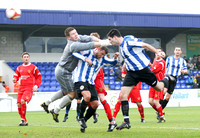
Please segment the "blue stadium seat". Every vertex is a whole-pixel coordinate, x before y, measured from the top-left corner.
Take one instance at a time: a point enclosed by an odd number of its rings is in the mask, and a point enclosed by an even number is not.
[[[50,81],[51,80],[51,76],[46,76],[42,78],[44,81]]]
[[[18,66],[19,64],[19,62],[12,62],[12,66]]]
[[[115,83],[115,81],[113,80],[109,80],[109,85],[111,85]]]
[[[176,84],[175,89],[180,89],[180,84]]]
[[[48,66],[48,63],[46,62],[42,62],[42,66]]]
[[[54,62],[53,65],[55,68],[57,66],[58,62]]]
[[[180,84],[185,84],[185,80],[180,80]]]
[[[109,75],[109,67],[105,66],[104,65],[103,69],[105,73],[105,74]]]
[[[184,74],[183,79],[185,79],[185,80],[189,78],[189,75],[185,75]]]
[[[51,81],[50,84],[50,86],[56,86],[57,81],[56,83],[56,81]]]
[[[109,80],[108,79],[104,79],[104,83],[105,85],[109,84]]]
[[[105,70],[104,72],[105,76],[109,76],[109,70]]]
[[[115,90],[121,90],[121,85],[115,85]]]
[[[50,91],[53,92],[51,91],[56,91],[56,86],[50,86]]]
[[[181,87],[179,88],[184,89],[186,88],[186,85],[185,84],[181,84]]]
[[[49,67],[53,67],[53,62],[49,62],[48,65]]]
[[[45,67],[45,71],[51,71],[51,68],[48,66],[43,66]]]
[[[56,92],[57,91],[61,90],[60,86],[57,86],[56,88]]]
[[[36,64],[37,68],[38,66],[42,66],[42,62],[37,62]]]
[[[192,89],[194,87],[191,85],[186,85],[187,90],[188,89]]]
[[[44,86],[40,86],[37,91],[40,92],[42,92],[44,88]]]
[[[113,84],[109,84],[110,89],[113,90],[115,89],[115,85]]]
[[[40,71],[41,74],[43,78],[43,75],[44,77],[46,72],[44,71]]]
[[[56,81],[56,77],[55,76],[51,76],[51,81]]]
[[[36,65],[36,62],[32,62],[30,63]]]
[[[51,75],[50,73],[51,76],[55,76],[55,71],[51,71]]]
[[[45,74],[45,76],[51,76],[51,71],[46,71]]]
[[[50,86],[50,81],[45,81],[43,84],[45,87],[48,86]]]
[[[11,62],[7,62],[8,66],[10,66],[11,68],[12,64]]]
[[[146,84],[143,84],[142,87],[144,90],[148,90],[149,88],[150,87]]]
[[[42,66],[43,67],[40,66],[39,70],[42,71],[46,71],[46,68]]]
[[[49,92],[50,91],[50,87],[48,86],[46,87],[44,87],[43,90],[45,92]]]
[[[116,72],[119,67],[114,67],[114,71]]]
[[[115,80],[115,77],[114,76],[110,76],[109,79],[110,80]]]
[[[193,76],[197,76],[196,75],[198,72],[195,70],[192,71]]]
[[[114,85],[115,84],[116,85],[120,85],[121,87],[121,82],[119,81],[115,81]]]

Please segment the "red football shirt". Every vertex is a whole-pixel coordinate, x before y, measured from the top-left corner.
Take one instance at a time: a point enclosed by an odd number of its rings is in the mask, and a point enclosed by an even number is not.
[[[162,59],[154,59],[154,60],[151,70],[156,76],[158,80],[158,81],[163,79],[165,75],[166,65],[165,61],[161,58]]]
[[[39,87],[42,81],[42,78],[40,73],[37,67],[34,65],[30,63],[31,64],[25,65],[23,64],[18,66],[16,71],[13,77],[14,78],[16,78],[17,82],[20,78],[20,86],[32,86],[37,85]]]

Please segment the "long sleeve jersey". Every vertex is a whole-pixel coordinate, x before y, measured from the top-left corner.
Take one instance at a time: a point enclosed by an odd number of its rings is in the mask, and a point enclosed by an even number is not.
[[[16,78],[17,82],[20,78],[20,86],[32,86],[37,85],[39,87],[42,81],[42,78],[40,73],[37,67],[34,65],[30,63],[28,65],[24,65],[24,64],[18,66],[13,77],[14,78]]]

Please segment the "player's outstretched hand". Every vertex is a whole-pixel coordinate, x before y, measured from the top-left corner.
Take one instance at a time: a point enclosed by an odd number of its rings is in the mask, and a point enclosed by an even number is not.
[[[104,40],[101,40],[99,41],[102,47],[103,46],[107,46],[112,45],[109,41],[108,39]]]

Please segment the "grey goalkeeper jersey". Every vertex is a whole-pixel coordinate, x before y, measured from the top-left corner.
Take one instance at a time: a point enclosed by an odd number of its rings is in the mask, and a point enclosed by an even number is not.
[[[61,58],[59,62],[59,65],[63,67],[69,71],[72,72],[76,67],[78,63],[78,59],[72,55],[72,53],[81,51],[90,49],[94,49],[95,48],[94,46],[93,37],[91,36],[83,35],[79,35],[79,39],[78,41],[74,41],[68,40],[68,42],[65,48]]]

